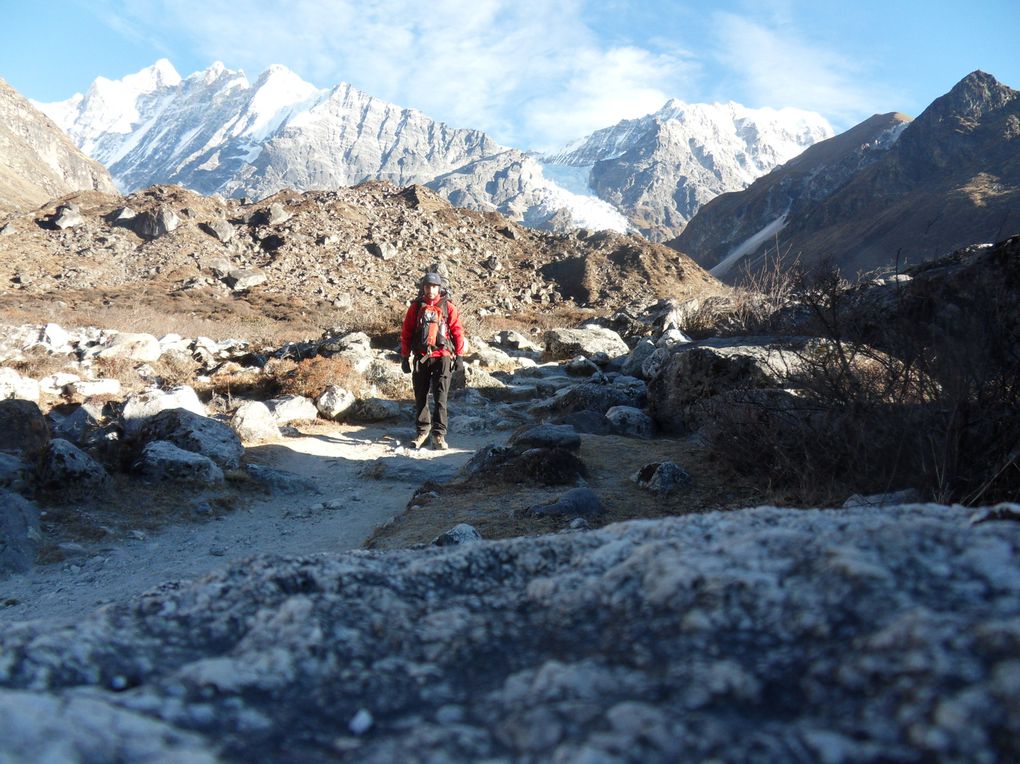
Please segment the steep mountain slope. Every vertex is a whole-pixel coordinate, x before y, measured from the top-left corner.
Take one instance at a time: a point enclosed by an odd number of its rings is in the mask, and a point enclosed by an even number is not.
[[[26,210],[39,205],[50,199],[76,191],[94,189],[115,193],[116,189],[109,174],[103,166],[83,155],[55,124],[5,82],[0,79],[0,209]]]
[[[1020,95],[988,74],[976,71],[959,82],[950,92],[936,100],[912,123],[899,114],[877,115],[842,135],[820,144],[742,191],[717,198],[703,208],[671,246],[688,253],[716,275],[731,280],[746,266],[753,272],[778,253],[788,260],[798,258],[808,267],[830,260],[851,275],[860,271],[926,261],[974,242],[998,240],[1020,230]]]
[[[456,203],[504,213],[537,224],[548,224],[560,207],[567,207],[574,224],[624,231],[627,221],[607,203],[576,198],[543,177],[539,163],[521,152],[501,146],[481,131],[452,128],[415,110],[403,108],[372,97],[347,84],[320,91],[281,65],[269,68],[255,83],[218,63],[182,80],[166,59],[152,67],[118,81],[98,79],[85,94],[60,103],[41,105],[85,151],[106,164],[126,193],[159,183],[179,183],[199,192],[260,199],[287,187],[298,190],[333,189],[372,180],[385,180],[400,185],[434,183]]]
[[[776,166],[798,155],[807,147],[834,134],[831,127],[819,114],[792,109],[749,109],[737,104],[688,104],[672,99],[659,112],[634,120],[628,120],[596,132],[564,151],[544,158],[549,174],[555,179],[572,177],[587,183],[602,198],[622,210],[641,232],[653,240],[665,240],[680,232],[701,206],[721,193],[743,189]]]

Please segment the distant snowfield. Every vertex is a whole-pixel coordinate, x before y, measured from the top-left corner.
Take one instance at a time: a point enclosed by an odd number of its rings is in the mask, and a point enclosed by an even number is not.
[[[610,230],[622,233],[633,231],[633,227],[622,213],[610,204],[598,198],[588,185],[588,174],[591,168],[548,164],[540,164],[541,170],[546,184],[545,189],[548,194],[548,203],[552,209],[565,208],[570,212],[576,226],[596,230]]]

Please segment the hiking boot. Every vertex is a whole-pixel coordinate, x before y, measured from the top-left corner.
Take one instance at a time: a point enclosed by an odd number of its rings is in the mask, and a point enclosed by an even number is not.
[[[428,438],[429,434],[429,431],[425,431],[417,434],[415,438],[412,440],[411,445],[416,450],[421,448]]]
[[[433,437],[433,446],[434,450],[447,450],[448,446],[443,435],[437,435]]]

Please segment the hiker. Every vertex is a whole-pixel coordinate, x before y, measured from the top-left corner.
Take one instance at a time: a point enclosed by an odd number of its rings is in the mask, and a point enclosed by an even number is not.
[[[421,448],[431,433],[433,449],[445,450],[448,421],[447,398],[453,373],[458,367],[460,355],[464,352],[464,338],[458,310],[444,292],[441,275],[431,271],[423,277],[421,293],[409,307],[403,321],[401,335],[402,371],[411,374],[415,398],[416,434],[412,444],[415,449]],[[430,414],[427,398],[431,389],[435,410]]]

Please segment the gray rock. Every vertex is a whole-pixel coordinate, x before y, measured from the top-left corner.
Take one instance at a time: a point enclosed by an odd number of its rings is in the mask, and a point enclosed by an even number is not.
[[[654,436],[654,421],[640,409],[629,406],[614,406],[606,411],[605,416],[612,426],[616,433],[629,437],[649,439]]]
[[[46,420],[36,403],[30,401],[17,399],[0,400],[0,451],[7,451],[13,453],[32,454],[40,452],[49,443],[50,435]]]
[[[991,764],[1020,757],[1020,710],[1016,650],[1020,637],[1020,523],[968,524],[969,509],[930,505],[904,508],[812,510],[752,509],[614,524],[598,530],[420,550],[354,552],[285,558],[272,554],[236,561],[195,580],[151,590],[132,602],[106,607],[76,624],[24,623],[0,630],[0,739],[22,741],[27,735],[60,752],[53,760],[163,762],[183,735],[202,734],[178,761],[195,760],[203,751],[229,761],[289,762],[295,759],[294,731],[299,728],[302,750],[370,762],[415,761],[965,761]],[[160,725],[136,736],[124,717],[74,717],[82,698],[99,714],[110,707]],[[355,741],[341,733],[363,708],[376,720],[369,732]],[[39,761],[39,747],[10,755],[13,763]]]
[[[317,419],[318,411],[314,403],[306,397],[299,395],[286,395],[267,400],[265,404],[278,424],[283,424],[294,421]]]
[[[329,385],[315,402],[319,414],[325,419],[338,420],[355,404],[356,398],[353,393],[338,385]]]
[[[158,339],[154,335],[143,333],[131,333],[121,332],[113,336],[108,346],[98,352],[98,358],[123,358],[133,361],[148,363],[158,360],[162,352]]]
[[[71,393],[84,398],[88,398],[96,396],[119,396],[122,391],[122,384],[118,379],[112,378],[101,378],[103,379],[84,380],[80,380],[69,383],[68,388]]]
[[[431,542],[435,546],[456,546],[470,543],[482,540],[481,536],[478,532],[472,525],[464,523],[460,523],[449,530],[438,536]]]
[[[243,466],[245,470],[251,478],[273,493],[281,494],[304,493],[321,493],[315,480],[289,471],[270,468],[261,465],[248,463]]]
[[[220,467],[227,470],[239,468],[244,448],[235,432],[227,424],[184,409],[168,409],[160,412],[148,419],[139,431],[138,438],[142,441],[167,441],[183,449],[208,457]]]
[[[594,491],[586,487],[579,487],[567,491],[553,502],[534,506],[529,509],[529,513],[538,516],[594,517],[604,512],[604,508]]]
[[[85,224],[85,219],[82,215],[79,206],[73,203],[60,205],[51,219],[52,224],[57,228],[63,230],[76,227]]]
[[[0,489],[0,579],[12,573],[21,573],[30,570],[34,561],[36,550],[41,539],[38,510],[33,503],[15,493]]]
[[[367,248],[370,253],[383,260],[389,260],[395,257],[398,253],[397,249],[393,244],[386,242],[373,242],[368,243]]]
[[[35,475],[34,469],[27,463],[17,456],[0,451],[0,489],[12,491],[18,493],[24,493],[29,490],[33,483]]]
[[[648,398],[651,415],[658,425],[667,430],[678,431],[688,428],[692,405],[729,391],[781,387],[790,382],[802,364],[801,358],[794,346],[758,338],[736,338],[729,340],[709,340],[684,346],[672,354],[649,383]]]
[[[28,401],[38,402],[40,397],[40,387],[38,382],[30,378],[22,376],[15,370],[8,367],[0,367],[0,399],[18,399]]]
[[[39,392],[56,397],[62,395],[67,387],[72,384],[81,381],[78,375],[66,372],[59,372],[42,377],[38,380]]]
[[[843,507],[878,506],[885,506],[914,503],[920,503],[923,499],[920,493],[915,489],[910,488],[904,490],[880,494],[866,495],[855,494],[851,496],[844,502]]]
[[[632,480],[640,486],[657,495],[667,496],[682,488],[690,487],[692,479],[688,473],[673,462],[656,462],[645,465],[631,476]]]
[[[643,364],[652,354],[656,349],[655,343],[649,339],[643,338],[637,342],[624,361],[621,367],[622,373],[632,376],[643,378]]]
[[[267,209],[263,210],[259,223],[270,225],[279,225],[291,219],[292,215],[279,202],[272,202]]]
[[[64,439],[79,446],[87,439],[88,435],[100,427],[101,423],[97,417],[95,409],[84,406],[77,406],[67,413],[62,413],[55,409],[50,411],[47,416],[52,432],[55,437]]]
[[[223,483],[225,479],[224,474],[220,467],[209,458],[200,454],[180,448],[166,441],[152,441],[145,445],[139,458],[133,467],[143,476],[156,482],[181,482],[208,485],[218,485]]]
[[[627,355],[629,348],[619,334],[603,327],[590,325],[580,329],[569,329],[563,328],[548,330],[544,336],[543,360],[565,360],[581,355],[592,359],[597,353],[604,353],[610,358]]]
[[[260,401],[247,401],[240,404],[231,417],[230,426],[241,440],[245,442],[260,442],[276,440],[280,438],[281,434],[279,426],[268,407]]]
[[[194,390],[187,386],[177,386],[167,391],[152,389],[127,396],[121,415],[125,434],[129,436],[135,435],[149,418],[164,410],[181,408],[205,417],[207,412]]]
[[[401,414],[401,408],[398,402],[380,398],[368,398],[357,401],[345,414],[345,421],[370,423],[398,418]]]
[[[154,211],[144,212],[135,216],[130,222],[133,230],[141,237],[147,239],[154,239],[176,230],[181,225],[181,220],[174,210],[164,206]]]
[[[267,275],[261,271],[250,269],[234,269],[229,272],[223,281],[234,291],[244,291],[267,282]]]
[[[569,374],[573,376],[578,376],[587,377],[599,372],[601,368],[592,361],[583,356],[577,356],[571,359],[564,364],[564,370]]]
[[[532,448],[559,448],[576,452],[580,450],[581,440],[576,430],[570,425],[562,425],[542,424],[522,427],[509,438],[507,444],[510,448],[519,453]]]
[[[577,411],[589,410],[604,413],[614,406],[629,406],[639,408],[644,407],[646,400],[646,394],[643,386],[588,383],[582,383],[559,391],[551,399],[539,403],[531,408],[536,415],[555,414],[564,414]]]
[[[201,225],[202,229],[221,242],[226,243],[230,242],[234,237],[235,233],[235,229],[227,220],[220,218],[208,222]]]
[[[100,492],[108,486],[109,477],[104,467],[89,455],[67,440],[56,438],[49,443],[41,461],[39,476],[40,484],[65,496],[89,496]]]

